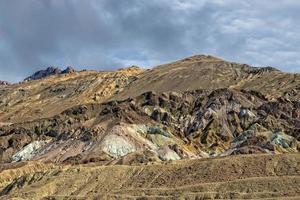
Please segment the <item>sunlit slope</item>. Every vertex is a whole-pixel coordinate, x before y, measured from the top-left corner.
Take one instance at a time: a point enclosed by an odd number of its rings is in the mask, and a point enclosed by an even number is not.
[[[137,75],[143,71],[135,67],[125,69],[111,72],[83,71],[69,74],[52,76],[42,79],[25,82],[0,88],[0,122],[20,122],[43,118],[50,117],[76,105],[94,102],[100,102],[104,101],[112,95],[119,92],[131,82],[135,80]]]

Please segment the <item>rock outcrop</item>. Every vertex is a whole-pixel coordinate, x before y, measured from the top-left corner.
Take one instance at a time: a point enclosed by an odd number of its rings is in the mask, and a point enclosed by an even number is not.
[[[10,83],[6,81],[1,81],[0,79],[0,86],[5,86],[10,85]]]
[[[62,70],[57,67],[49,67],[44,70],[40,70],[36,72],[30,76],[24,79],[24,81],[36,80],[44,78],[49,76],[63,74],[73,73],[76,72],[73,68],[69,66],[64,70]]]
[[[48,76],[61,74],[61,70],[59,68],[55,67],[49,67],[44,70],[40,70],[36,72],[23,80],[25,81],[36,80],[44,78]]]
[[[160,160],[174,160],[188,158],[225,156],[237,154],[262,153],[294,153],[300,150],[299,134],[300,126],[300,102],[283,101],[280,99],[270,102],[261,93],[224,89],[216,90],[198,90],[194,91],[161,93],[147,92],[137,97],[119,101],[111,101],[99,104],[95,103],[77,106],[67,110],[54,117],[1,127],[0,132],[2,144],[2,156],[0,160],[4,162],[9,162],[26,149],[29,143],[48,141],[46,145],[34,151],[35,155],[29,157],[30,159],[56,162],[83,163],[90,159],[99,160],[98,155],[107,157],[101,161],[108,162],[138,152],[145,152],[150,151]]]
[[[62,74],[75,73],[76,71],[73,67],[69,66],[66,68],[66,69],[61,71],[61,75]]]

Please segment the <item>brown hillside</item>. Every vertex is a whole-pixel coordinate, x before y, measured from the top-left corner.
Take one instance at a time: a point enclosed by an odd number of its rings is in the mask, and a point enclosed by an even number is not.
[[[238,89],[253,90],[261,92],[270,98],[277,98],[281,96],[285,96],[291,99],[300,99],[300,74],[293,74],[285,73],[270,67],[266,68],[256,68],[248,65],[229,62],[223,60],[212,56],[199,55],[191,57],[171,63],[158,66],[139,75],[139,79],[134,82],[125,90],[116,96],[121,98],[135,96],[148,91],[164,92],[169,91],[183,91],[201,89],[233,88]]]

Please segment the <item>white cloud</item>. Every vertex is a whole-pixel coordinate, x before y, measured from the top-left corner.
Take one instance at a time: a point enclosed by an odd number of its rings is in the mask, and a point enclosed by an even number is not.
[[[0,34],[1,38],[0,51],[0,79],[15,81],[17,76],[24,76],[47,64],[62,65],[89,66],[100,69],[118,68],[125,65],[137,65],[149,66],[195,54],[216,54],[224,59],[257,65],[273,65],[283,70],[300,72],[299,62],[300,42],[300,0],[279,0],[275,1],[259,0],[170,0],[132,0],[48,1],[23,1],[11,0],[4,2],[0,2]]]

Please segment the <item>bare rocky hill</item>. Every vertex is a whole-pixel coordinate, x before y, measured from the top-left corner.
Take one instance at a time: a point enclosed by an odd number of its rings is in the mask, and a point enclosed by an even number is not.
[[[171,91],[182,91],[202,89],[209,89],[211,90],[223,88],[228,88],[240,90],[243,89],[248,91],[252,90],[260,92],[266,96],[270,100],[283,96],[291,100],[300,100],[300,74],[292,74],[283,72],[271,67],[260,68],[254,67],[244,64],[233,63],[211,56],[200,55],[191,57],[171,63],[165,64],[144,72],[139,77],[134,83],[130,84],[128,88],[118,95],[116,97],[132,97],[148,91],[162,92]]]
[[[155,181],[157,164],[163,166],[165,161],[211,159],[211,165],[215,164],[214,158],[230,156],[238,160],[245,158],[244,154],[254,154],[252,158],[265,163],[266,155],[283,154],[291,155],[288,162],[299,167],[300,133],[300,74],[285,73],[271,67],[261,68],[252,67],[248,65],[228,62],[216,57],[200,55],[148,69],[142,69],[134,66],[110,72],[82,71],[78,72],[68,69],[66,73],[61,71],[17,84],[8,85],[0,88],[0,163],[3,170],[20,169],[29,162],[34,166],[48,167],[61,168],[71,165],[76,166],[71,170],[77,170],[76,165],[110,165],[109,169],[124,169],[112,167],[115,165],[153,165],[144,181]],[[296,196],[299,191],[292,186],[299,178],[299,171],[287,178],[264,193],[259,191],[259,187],[251,192],[244,188],[232,189],[240,183],[233,183],[231,188],[212,184],[208,193],[202,194],[199,188],[205,188],[202,181],[192,178],[192,188],[198,188],[194,195],[191,188],[181,190],[187,192],[187,197],[229,198],[234,197],[244,198],[249,197],[261,198],[282,197],[283,192],[279,191],[282,184],[288,184],[291,189],[291,196]],[[53,175],[49,171],[47,176],[31,173],[31,168],[25,176],[2,180],[2,195],[12,197],[18,194],[30,198],[35,198],[37,193],[27,194],[27,189],[32,190],[27,182],[46,183],[35,179],[35,177],[46,177],[48,181]],[[161,197],[162,193],[150,192],[161,187],[147,187],[143,181],[141,192],[150,198]],[[261,185],[271,184],[273,178],[266,178],[266,173],[246,183],[252,185],[257,181],[262,179]],[[130,194],[128,198],[142,197],[141,193],[126,188],[120,193],[122,198],[128,197],[124,193]],[[170,179],[179,180],[181,176],[172,171],[176,169],[177,164],[171,164]],[[62,192],[51,192],[47,190],[46,194],[57,198]],[[96,196],[74,190],[74,198],[78,195]],[[257,170],[270,170],[265,166],[258,166]],[[220,190],[226,191],[225,196],[221,196]],[[124,175],[118,174],[115,179],[120,179]],[[75,174],[73,181],[81,178]],[[108,190],[117,190],[112,185]],[[283,165],[289,170],[293,166]],[[207,176],[215,170],[207,171]],[[223,181],[231,181],[230,176]],[[36,73],[42,76],[45,71]],[[237,168],[228,166],[231,171]],[[200,167],[202,162],[195,161]],[[185,186],[178,184],[179,189]],[[119,196],[113,192],[114,198]],[[20,193],[13,192],[20,189]],[[127,170],[136,170],[134,167]],[[176,161],[180,167],[180,161]],[[96,175],[89,178],[94,179]],[[111,197],[109,192],[107,198]]]

